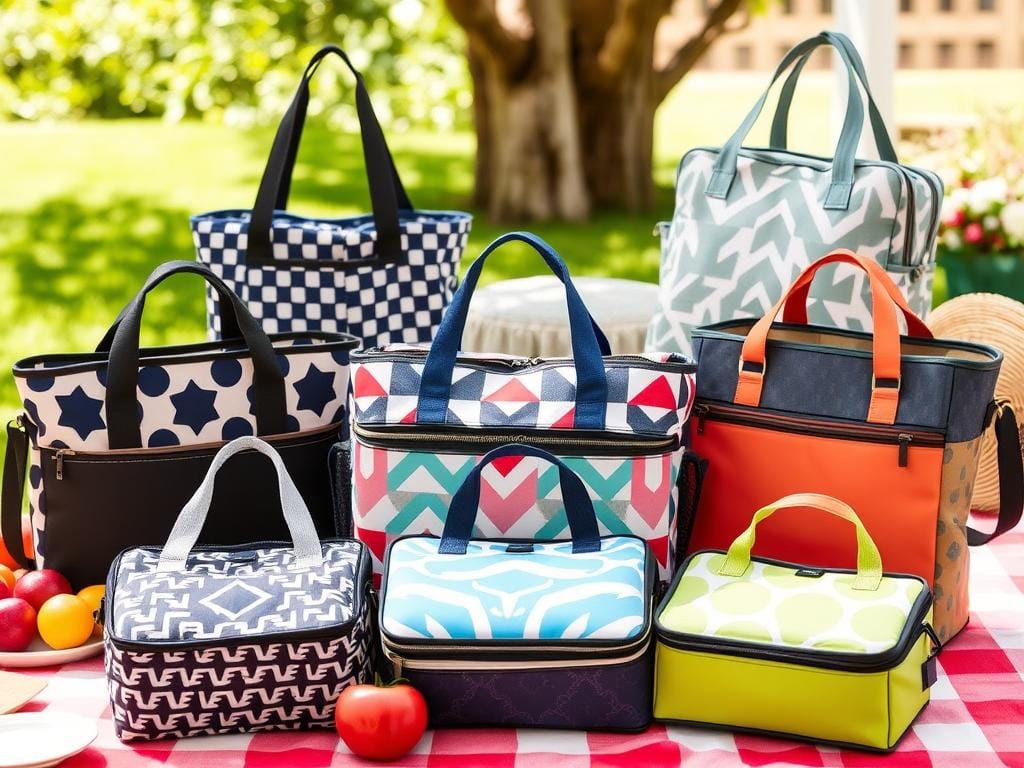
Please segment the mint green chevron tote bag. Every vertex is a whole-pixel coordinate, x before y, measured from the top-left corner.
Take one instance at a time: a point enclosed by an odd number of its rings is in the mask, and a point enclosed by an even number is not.
[[[936,236],[943,190],[940,178],[933,172],[900,164],[880,113],[870,93],[862,60],[851,41],[840,33],[823,32],[795,46],[780,63],[768,88],[724,147],[691,149],[681,160],[677,176],[675,213],[670,225],[662,228],[660,299],[647,336],[647,350],[690,352],[690,329],[704,324],[763,315],[780,297],[784,289],[813,261],[839,247],[878,260],[905,294],[912,311],[924,318],[930,308]],[[786,131],[789,109],[798,78],[812,51],[823,45],[832,46],[847,70],[848,87],[847,109],[834,157],[813,156],[788,149]],[[869,291],[863,275],[845,265],[836,265],[814,285],[809,322],[858,330],[870,330]],[[792,67],[782,89],[772,127],[770,147],[757,149],[741,145],[765,105],[771,86]],[[858,159],[855,155],[864,124],[864,104],[857,82],[867,98],[869,118],[881,160]]]

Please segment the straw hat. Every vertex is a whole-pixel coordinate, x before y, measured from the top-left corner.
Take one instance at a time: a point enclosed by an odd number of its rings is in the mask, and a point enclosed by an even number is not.
[[[927,321],[936,338],[957,339],[987,344],[997,347],[1005,354],[996,387],[996,396],[1010,400],[1019,421],[1024,417],[1024,304],[1005,296],[988,293],[973,293],[955,297],[937,307]],[[997,512],[999,504],[999,487],[994,434],[990,430],[983,437],[981,456],[974,488],[972,509]]]

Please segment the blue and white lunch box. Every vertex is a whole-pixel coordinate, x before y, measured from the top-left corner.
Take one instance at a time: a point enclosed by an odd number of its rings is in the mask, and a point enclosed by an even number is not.
[[[599,536],[593,506],[580,478],[554,456],[536,447],[510,444],[487,453],[453,497],[442,536],[417,535],[398,538],[388,548],[381,594],[380,622],[383,651],[397,675],[405,677],[425,695],[433,726],[477,725],[622,730],[642,729],[650,723],[652,691],[651,638],[653,592],[657,575],[655,558],[643,538],[627,535]],[[535,456],[557,465],[572,541],[509,541],[470,539],[479,503],[481,468],[504,456]]]

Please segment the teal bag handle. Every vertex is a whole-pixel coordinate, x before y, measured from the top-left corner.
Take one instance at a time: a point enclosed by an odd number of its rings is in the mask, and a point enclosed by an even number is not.
[[[778,66],[767,88],[735,132],[721,149],[705,191],[707,196],[722,199],[726,198],[737,172],[737,159],[744,140],[763,109],[772,87],[785,71],[803,56],[822,45],[834,45],[842,56],[842,49],[826,36],[828,32],[820,34],[802,42],[789,51]],[[847,111],[833,159],[831,182],[823,204],[824,209],[844,210],[848,208],[852,191],[855,156],[864,122],[864,109],[852,67],[847,62],[848,94]]]
[[[851,40],[845,34],[833,32],[822,32],[830,39],[848,67],[852,66],[867,98],[869,118],[876,147],[881,160],[898,164],[898,157],[884,120],[871,92],[862,58]],[[771,127],[770,148],[786,150],[788,142],[788,120],[792,101],[799,78],[812,53],[808,51],[794,66],[782,87]]]

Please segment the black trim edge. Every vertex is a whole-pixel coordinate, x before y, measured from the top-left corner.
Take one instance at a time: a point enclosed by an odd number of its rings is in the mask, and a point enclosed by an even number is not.
[[[925,630],[927,614],[932,605],[931,591],[926,581],[917,575],[883,572],[884,577],[918,580],[922,587],[896,642],[889,650],[871,654],[857,654],[827,649],[797,649],[724,638],[713,638],[679,632],[665,627],[660,623],[660,616],[667,606],[692,560],[699,555],[710,554],[726,555],[725,550],[703,549],[692,553],[679,565],[671,583],[655,611],[654,626],[657,641],[675,650],[711,653],[826,669],[867,673],[888,671],[903,662]],[[750,561],[796,569],[808,566],[802,564],[762,557],[752,557]],[[815,568],[829,573],[856,574],[855,569]]]

